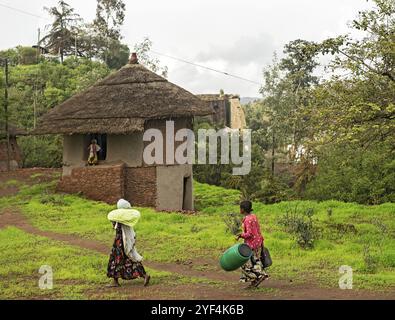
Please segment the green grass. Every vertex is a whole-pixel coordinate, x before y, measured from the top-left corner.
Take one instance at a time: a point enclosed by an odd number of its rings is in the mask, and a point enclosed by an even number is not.
[[[325,287],[337,287],[340,276],[339,267],[343,265],[352,266],[354,274],[354,288],[359,289],[389,290],[395,288],[395,204],[389,203],[376,206],[365,206],[357,204],[334,201],[319,202],[309,201],[295,201],[269,205],[254,203],[254,209],[259,218],[266,241],[266,246],[270,249],[274,263],[269,272],[277,279],[292,279],[294,283],[302,283],[306,281],[315,281]],[[142,218],[136,227],[138,248],[146,259],[151,261],[170,262],[189,260],[210,259],[216,264],[222,252],[235,243],[234,236],[226,231],[226,227],[222,219],[225,214],[238,212],[239,192],[203,184],[195,183],[196,204],[200,214],[192,215],[184,215],[177,213],[160,213],[148,208],[138,208],[142,214]],[[98,240],[110,246],[113,240],[114,232],[107,218],[107,213],[115,208],[107,204],[88,200],[75,195],[53,194],[55,183],[45,183],[32,186],[23,186],[17,196],[0,199],[0,208],[17,207],[39,229],[67,234],[74,234],[85,238]],[[315,211],[314,218],[318,227],[322,229],[322,236],[316,241],[313,249],[307,250],[300,248],[293,237],[277,221],[286,211],[296,207],[302,212],[312,207]],[[356,234],[350,232],[340,233],[335,225],[353,224]],[[369,245],[369,256],[374,265],[374,269],[369,265],[364,254],[364,248]],[[332,216],[328,215],[328,208],[332,208]]]
[[[59,242],[50,240],[46,238],[28,234],[16,228],[11,227],[0,231],[0,299],[22,299],[39,298],[62,299],[87,299],[85,291],[100,291],[109,281],[106,275],[108,256],[87,250],[65,245]],[[43,276],[39,272],[40,266],[51,266],[53,273],[53,290],[41,290],[38,285],[39,279]],[[152,283],[166,283],[177,279],[171,273],[158,271],[147,268],[147,270],[153,277]]]
[[[15,187],[20,185],[20,182],[18,180],[12,179],[13,180],[8,180],[5,184],[6,187]]]

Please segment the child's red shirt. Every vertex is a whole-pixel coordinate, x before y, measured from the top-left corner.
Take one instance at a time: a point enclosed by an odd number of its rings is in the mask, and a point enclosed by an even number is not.
[[[241,236],[245,241],[245,242],[251,249],[256,250],[260,248],[262,246],[264,239],[261,233],[260,226],[257,217],[253,214],[248,214],[243,220],[243,229],[244,231]]]

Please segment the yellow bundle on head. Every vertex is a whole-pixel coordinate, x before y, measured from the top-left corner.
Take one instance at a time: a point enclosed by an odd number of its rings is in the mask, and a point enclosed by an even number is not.
[[[117,222],[127,226],[134,227],[138,222],[141,217],[141,215],[139,211],[132,209],[116,209],[118,210],[111,211],[108,215],[108,220],[112,221],[113,222]]]

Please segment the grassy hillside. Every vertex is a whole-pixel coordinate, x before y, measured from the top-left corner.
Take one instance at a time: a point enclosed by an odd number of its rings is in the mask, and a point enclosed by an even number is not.
[[[266,245],[271,251],[274,264],[269,273],[277,279],[287,279],[297,283],[312,282],[324,287],[338,287],[339,267],[347,264],[354,269],[354,289],[390,290],[395,288],[395,204],[388,203],[378,206],[367,206],[330,201],[320,203],[309,201],[297,201],[270,205],[255,203],[254,208],[261,223]],[[234,236],[228,231],[223,219],[228,213],[238,213],[238,203],[241,195],[236,191],[195,183],[196,203],[199,213],[192,215],[184,215],[177,213],[160,213],[148,208],[140,208],[143,217],[136,228],[138,248],[148,261],[167,262],[204,261],[207,270],[218,263],[218,258],[229,247],[235,243]],[[55,181],[50,183],[38,183],[32,186],[20,185],[18,195],[0,198],[0,212],[7,208],[19,209],[29,220],[31,224],[41,230],[76,235],[84,238],[97,240],[111,246],[114,232],[106,216],[113,206],[85,199],[78,196],[54,194]],[[98,275],[93,275],[94,270],[105,269],[108,257],[101,256],[90,259],[91,255],[80,252],[85,257],[81,260],[72,258],[72,250],[19,234],[16,229],[2,229],[0,233],[0,274],[4,275],[11,270],[17,273],[23,271],[16,267],[24,257],[32,255],[27,248],[31,241],[37,244],[36,253],[43,251],[66,256],[67,264],[86,270],[86,263],[93,281],[106,282],[104,271]],[[280,221],[284,221],[284,216],[287,212],[312,213],[312,220],[316,233],[312,248],[305,249],[298,245],[296,235],[290,232]],[[16,242],[15,258],[9,260],[9,254]],[[18,181],[10,181],[10,185],[18,185]],[[71,270],[63,269],[65,274]]]

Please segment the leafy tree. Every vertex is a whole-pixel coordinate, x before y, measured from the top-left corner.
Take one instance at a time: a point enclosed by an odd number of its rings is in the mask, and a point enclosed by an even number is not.
[[[0,51],[0,58],[3,59],[8,59],[9,64],[10,66],[23,65],[28,65],[35,64],[39,62],[39,59],[37,59],[37,50],[31,47],[17,46],[16,48]]]
[[[366,35],[360,40],[354,40],[348,35],[344,35],[334,38],[327,39],[321,43],[315,45],[325,54],[329,53],[335,56],[333,67],[351,71],[355,77],[366,79],[374,75],[390,81],[395,82],[395,2],[392,0],[374,0],[375,6],[373,9],[360,12],[357,18],[352,23],[352,28]]]
[[[27,65],[34,64],[38,63],[38,55],[37,50],[31,47],[27,47],[19,46],[18,48],[17,46],[18,58],[19,64],[23,65]]]
[[[322,148],[319,153],[319,163],[317,175],[307,187],[305,197],[320,200],[336,199],[341,201],[362,203],[367,204],[379,204],[383,202],[395,202],[395,154],[390,145],[383,143],[373,145],[366,149],[359,146],[353,143],[342,143],[344,144],[329,145]]]
[[[62,64],[65,56],[75,52],[75,46],[77,34],[77,28],[78,24],[81,20],[78,14],[77,15],[72,7],[64,1],[59,1],[57,7],[45,8],[54,19],[49,32],[40,42],[43,42],[48,49],[54,54],[59,54]]]
[[[361,40],[353,40],[346,36],[326,40],[320,44],[314,44],[324,53],[331,53],[335,55],[332,66],[335,70],[346,72],[350,75],[344,78],[334,73],[332,80],[323,84],[317,93],[317,103],[310,109],[317,109],[314,113],[317,126],[325,125],[326,134],[321,136],[330,141],[336,140],[340,142],[345,140],[371,144],[384,139],[391,139],[395,131],[394,123],[395,115],[395,84],[394,79],[395,57],[395,2],[386,0],[375,0],[376,7],[371,10],[361,12],[356,20],[352,22],[352,27],[366,34]]]
[[[315,88],[312,99],[303,112],[309,115],[308,122],[313,134],[308,143],[318,160],[318,170],[312,183],[307,187],[306,196],[319,199],[334,198],[345,201],[355,201],[363,203],[379,203],[383,201],[393,201],[393,191],[390,186],[395,184],[391,161],[394,157],[395,115],[395,85],[393,80],[394,64],[395,5],[393,1],[378,0],[374,9],[360,12],[357,19],[353,21],[352,27],[366,35],[360,40],[354,40],[346,36],[326,40],[319,44],[309,44],[314,50],[335,55],[331,65],[333,72],[332,77]]]
[[[298,39],[287,44],[286,43],[284,50],[285,57],[280,61],[280,69],[286,72],[292,84],[294,91],[296,92],[301,89],[307,88],[318,84],[318,79],[313,73],[319,64],[316,60],[317,51],[315,47],[310,45],[308,41]]]
[[[37,118],[46,113],[50,108],[54,107],[73,95],[85,89],[107,75],[110,71],[106,66],[99,62],[92,61],[85,59],[71,57],[66,59],[62,65],[58,62],[44,61],[34,65],[17,65],[10,68],[9,110],[10,114],[10,121],[20,127],[29,130],[33,128]],[[20,144],[24,153],[23,160],[24,166],[61,166],[62,152],[62,146],[60,137],[56,136],[33,137],[28,136],[20,139]],[[2,80],[4,75],[0,69],[0,76]],[[2,95],[0,95],[0,103],[2,103]],[[0,81],[2,88],[4,84]]]
[[[93,27],[95,31],[95,39],[99,54],[102,60],[108,63],[111,51],[114,50],[114,46],[119,48],[119,43],[122,37],[121,36],[120,29],[124,22],[126,6],[122,0],[97,0],[96,18],[93,22]]]
[[[129,59],[130,55],[130,50],[128,46],[124,45],[119,42],[115,42],[110,48],[109,54],[107,60],[107,64],[109,68],[114,69],[119,69],[125,65],[126,65]]]
[[[135,45],[134,49],[138,56],[139,61],[146,67],[152,71],[156,73],[160,74],[164,77],[167,78],[168,74],[168,67],[166,66],[161,66],[160,64],[160,60],[156,58],[152,58],[149,54],[151,50],[153,44],[151,40],[150,39],[146,37],[142,42]]]

